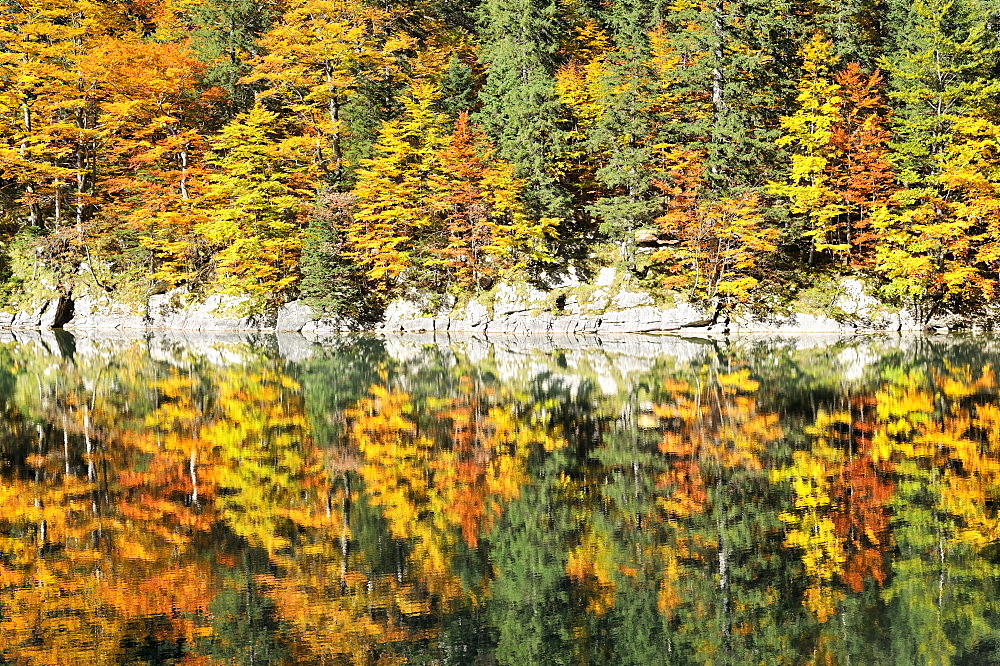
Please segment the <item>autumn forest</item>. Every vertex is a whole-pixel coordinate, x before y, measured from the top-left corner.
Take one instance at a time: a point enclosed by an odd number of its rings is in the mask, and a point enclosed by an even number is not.
[[[65,294],[82,284],[127,298],[161,284],[201,293],[220,291],[248,295],[263,305],[305,296],[321,311],[365,320],[406,289],[457,296],[489,288],[499,276],[551,270],[597,256],[623,267],[653,288],[680,290],[688,299],[726,308],[778,303],[822,275],[860,276],[887,300],[918,308],[969,309],[992,301],[1000,280],[1000,209],[999,6],[990,0],[722,0],[709,2],[625,0],[387,0],[3,0],[0,4],[0,298],[14,303],[37,286]]]

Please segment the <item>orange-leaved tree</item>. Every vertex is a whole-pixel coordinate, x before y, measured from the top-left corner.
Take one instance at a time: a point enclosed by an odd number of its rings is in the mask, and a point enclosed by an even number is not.
[[[199,217],[191,211],[201,186],[206,182],[208,140],[203,129],[211,123],[207,113],[220,91],[202,86],[205,68],[184,45],[151,43],[132,39],[106,39],[96,46],[82,67],[85,77],[104,89],[105,100],[101,105],[101,135],[108,164],[102,187],[111,201],[103,207],[105,215],[130,221],[133,228],[143,236],[143,245],[158,255],[160,273],[174,282],[192,277],[197,268],[195,258],[199,243],[193,227]]]
[[[543,257],[545,235],[556,222],[551,219],[533,220],[527,214],[519,198],[522,183],[515,177],[513,165],[499,159],[481,131],[469,123],[468,114],[463,112],[459,116],[446,146],[439,153],[439,173],[431,177],[431,187],[436,190],[433,202],[436,215],[441,218],[445,234],[443,245],[434,248],[450,278],[448,282],[463,288],[474,285],[482,278],[493,276],[498,270],[512,267],[533,256]]]
[[[669,287],[689,289],[689,298],[697,302],[714,303],[717,312],[727,311],[738,305],[751,302],[765,272],[766,258],[777,251],[778,230],[765,225],[761,198],[756,194],[738,195],[698,201],[702,177],[700,156],[689,151],[675,151],[668,156],[674,163],[670,180],[659,184],[670,196],[666,213],[657,219],[662,247],[652,255],[653,261],[664,264],[668,275],[664,283]]]
[[[872,252],[872,244],[878,240],[869,223],[873,213],[885,208],[895,187],[895,177],[889,157],[890,122],[891,112],[882,93],[884,83],[882,74],[877,70],[870,75],[863,72],[858,63],[852,62],[833,78],[839,87],[840,109],[839,117],[831,128],[830,141],[834,154],[825,167],[830,186],[837,194],[842,212],[838,226],[851,254],[853,265],[862,265]]]

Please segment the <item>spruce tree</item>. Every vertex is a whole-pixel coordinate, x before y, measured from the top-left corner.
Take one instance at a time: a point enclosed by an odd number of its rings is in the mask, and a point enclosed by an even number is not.
[[[200,59],[212,65],[207,77],[208,83],[219,86],[228,94],[230,117],[248,110],[254,105],[256,87],[240,83],[240,79],[250,71],[253,59],[263,52],[256,40],[270,27],[275,9],[271,0],[205,0],[196,4],[193,10],[194,24],[193,43]]]
[[[634,230],[653,222],[660,212],[659,192],[652,184],[657,175],[652,138],[655,132],[649,110],[652,93],[650,84],[652,78],[645,62],[637,60],[633,52],[627,52],[622,59],[611,63],[601,85],[601,97],[602,113],[590,138],[590,145],[607,156],[606,161],[597,171],[597,179],[604,187],[607,195],[597,200],[588,210],[602,221],[600,229],[608,238],[620,242],[624,256],[628,257]]]
[[[452,118],[456,118],[463,112],[471,112],[474,108],[476,102],[475,89],[475,78],[472,68],[463,62],[458,56],[453,54],[448,61],[448,68],[443,75],[440,86],[442,95],[439,107]]]
[[[654,167],[655,153],[653,146],[661,139],[655,126],[656,118],[651,112],[654,106],[656,75],[650,68],[650,32],[658,22],[661,12],[660,3],[640,2],[636,0],[617,0],[610,5],[603,18],[617,48],[604,59],[605,69],[598,89],[601,112],[589,141],[591,149],[607,156],[605,163],[596,171],[597,179],[606,189],[606,194],[589,207],[590,212],[600,219],[602,233],[620,243],[624,258],[630,258],[635,229],[652,223],[662,210],[653,181],[659,175]]]
[[[641,56],[649,52],[649,33],[662,22],[667,3],[662,0],[612,0],[602,13],[601,18],[615,44],[619,52]]]
[[[327,192],[320,196],[308,226],[302,254],[300,293],[314,310],[325,316],[338,317],[349,317],[362,322],[373,321],[381,315],[382,307],[361,268],[345,257],[341,230],[350,220],[350,195]]]
[[[480,98],[482,108],[475,119],[496,143],[502,157],[515,165],[518,176],[526,181],[525,200],[532,214],[553,217],[568,217],[569,195],[559,182],[558,167],[564,147],[564,130],[560,122],[562,112],[555,91],[554,73],[557,66],[562,28],[555,0],[486,0],[479,10],[479,22],[482,42],[481,61],[488,69]]]
[[[780,134],[779,119],[795,98],[797,51],[808,23],[797,14],[797,8],[791,0],[715,0],[705,5],[677,4],[666,18],[673,37],[673,46],[677,53],[689,57],[682,69],[683,86],[689,90],[682,103],[699,105],[704,95],[711,101],[711,114],[685,130],[697,143],[706,142],[706,175],[710,192],[717,194],[759,189],[774,176],[777,167],[785,162],[783,151],[773,142]]]

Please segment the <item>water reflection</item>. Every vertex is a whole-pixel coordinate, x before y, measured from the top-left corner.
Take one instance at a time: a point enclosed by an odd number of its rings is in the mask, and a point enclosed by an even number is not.
[[[127,337],[16,334],[0,341],[0,664],[557,663],[670,664],[983,664],[1000,662],[1000,522],[1000,410],[996,376],[1000,347],[989,338],[890,338],[704,341],[674,339],[532,342],[344,337],[311,342],[297,336]]]

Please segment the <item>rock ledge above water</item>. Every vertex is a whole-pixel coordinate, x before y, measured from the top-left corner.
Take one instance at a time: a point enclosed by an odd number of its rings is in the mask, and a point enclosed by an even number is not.
[[[657,304],[652,295],[615,279],[614,269],[603,269],[591,285],[577,283],[548,291],[502,281],[487,298],[474,299],[457,308],[451,303],[433,308],[413,297],[390,302],[382,322],[374,326],[361,326],[358,322],[317,318],[305,301],[288,302],[270,313],[247,315],[245,298],[216,294],[200,301],[178,290],[148,296],[145,306],[137,309],[117,302],[105,294],[53,299],[28,312],[0,312],[0,328],[123,330],[331,332],[367,329],[389,333],[458,333],[524,335],[558,335],[644,333],[724,334],[729,333],[850,333],[868,331],[949,330],[983,325],[957,318],[936,320],[923,325],[907,312],[889,308],[867,294],[858,280],[843,280],[829,312],[796,312],[768,319],[751,316],[721,318],[688,303]]]

